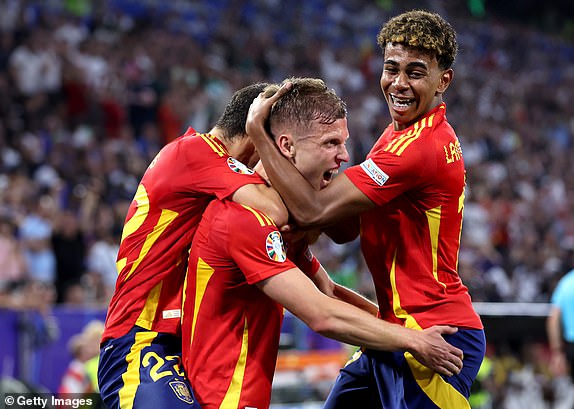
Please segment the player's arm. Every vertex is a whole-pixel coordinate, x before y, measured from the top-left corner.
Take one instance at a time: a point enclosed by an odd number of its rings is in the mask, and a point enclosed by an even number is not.
[[[462,351],[446,342],[441,335],[457,332],[456,328],[445,326],[435,326],[421,332],[383,321],[356,307],[323,294],[297,267],[261,281],[257,285],[264,293],[278,302],[303,321],[312,329],[321,334],[343,342],[375,349],[391,351],[406,350],[412,353],[414,357],[426,366],[442,374],[449,376],[459,373],[462,366]]]
[[[562,351],[563,347],[562,339],[561,322],[561,316],[560,309],[556,306],[552,306],[550,313],[547,319],[546,326],[549,343],[552,352],[557,352]]]
[[[546,325],[547,335],[551,352],[550,369],[554,375],[562,375],[565,371],[565,358],[561,320],[561,313],[560,308],[555,305],[551,307],[550,313],[546,321]]]
[[[335,224],[328,226],[324,227],[322,230],[332,241],[338,244],[346,243],[352,241],[357,238],[360,232],[360,220],[359,215],[354,215]]]
[[[277,191],[271,187],[264,184],[248,184],[238,188],[232,196],[232,200],[236,202],[259,210],[272,218],[276,225],[280,227],[287,224],[289,216],[287,209]]]
[[[272,104],[290,89],[284,84],[276,94],[269,98],[265,98],[261,95],[255,99],[250,108],[246,125],[247,132],[256,146],[268,176],[274,188],[280,193],[296,223],[301,227],[324,226],[331,224],[351,216],[359,214],[368,209],[372,208],[376,205],[363,193],[343,174],[338,175],[326,188],[319,191],[315,190],[299,172],[289,160],[280,153],[265,127],[265,122],[269,115]]]
[[[378,312],[378,306],[367,298],[352,290],[333,281],[322,265],[319,269],[311,278],[313,282],[321,292],[331,297],[353,305],[367,312],[372,315],[377,316]]]

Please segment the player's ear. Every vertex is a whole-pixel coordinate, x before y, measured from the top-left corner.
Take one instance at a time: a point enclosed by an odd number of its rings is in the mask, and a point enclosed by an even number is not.
[[[280,150],[284,157],[291,158],[294,156],[295,151],[291,138],[287,135],[283,134],[278,137],[277,142],[278,146]]]
[[[445,69],[441,75],[439,85],[437,89],[437,94],[443,94],[449,86],[452,81],[454,74],[453,70],[451,69],[447,69],[446,71]]]

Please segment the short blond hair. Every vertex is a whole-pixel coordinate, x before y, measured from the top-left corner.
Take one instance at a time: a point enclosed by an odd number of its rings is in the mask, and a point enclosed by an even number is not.
[[[317,78],[303,77],[292,77],[286,79],[281,83],[292,82],[292,89],[274,104],[271,111],[269,122],[272,133],[281,132],[288,128],[301,130],[308,129],[316,120],[321,124],[331,124],[340,119],[347,117],[347,108],[345,102],[337,95],[335,91],[327,86],[323,80]],[[278,89],[280,85],[272,84],[265,89],[264,95],[268,97],[274,94]]]

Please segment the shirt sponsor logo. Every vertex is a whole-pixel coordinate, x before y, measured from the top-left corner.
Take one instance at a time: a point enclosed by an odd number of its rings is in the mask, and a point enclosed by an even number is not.
[[[373,180],[381,187],[390,177],[383,171],[374,163],[372,159],[368,159],[360,164],[362,169],[366,172],[369,177]]]
[[[186,383],[178,380],[168,382],[171,388],[179,399],[189,404],[193,404],[194,400],[190,391]]]
[[[181,318],[181,310],[179,309],[174,309],[172,310],[166,310],[162,311],[162,315],[163,319]]]
[[[249,168],[241,162],[232,157],[227,158],[227,163],[230,169],[236,173],[243,174],[253,174],[254,172],[253,170]]]
[[[280,262],[284,262],[287,258],[286,253],[281,234],[277,231],[273,231],[267,236],[266,243],[266,247],[267,253],[271,260]]]

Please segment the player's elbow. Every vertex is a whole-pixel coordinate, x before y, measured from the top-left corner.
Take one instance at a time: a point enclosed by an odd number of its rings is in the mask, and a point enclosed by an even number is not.
[[[337,339],[342,333],[342,327],[339,320],[335,316],[325,315],[318,319],[311,321],[308,325],[313,331],[323,336]]]

